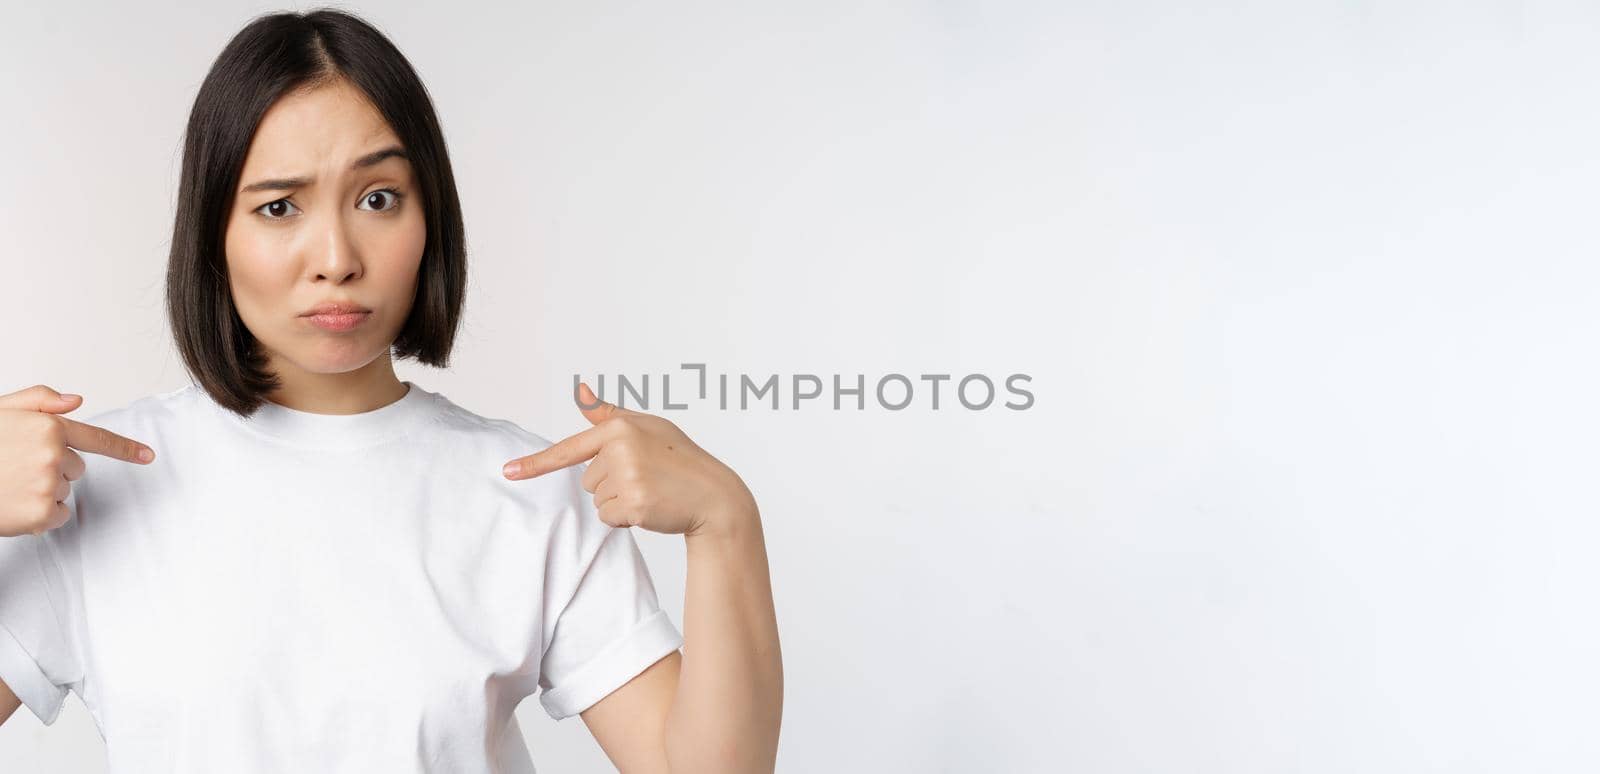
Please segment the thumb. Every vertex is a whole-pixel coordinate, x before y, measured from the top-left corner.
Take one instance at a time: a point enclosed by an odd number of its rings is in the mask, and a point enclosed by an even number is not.
[[[0,395],[0,408],[37,411],[51,413],[67,413],[81,407],[82,396],[70,393],[60,393],[46,385],[36,385],[5,395]]]
[[[50,413],[68,413],[82,406],[82,395],[67,393],[58,393],[55,402],[54,406],[47,405],[41,406],[38,410]]]
[[[579,382],[577,394],[580,412],[593,424],[597,425],[614,414],[622,410],[613,404],[600,400],[592,391],[585,382]]]

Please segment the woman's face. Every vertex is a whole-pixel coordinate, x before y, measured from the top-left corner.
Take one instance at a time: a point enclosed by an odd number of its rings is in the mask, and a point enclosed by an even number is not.
[[[411,311],[427,231],[413,172],[396,135],[361,91],[343,79],[308,91],[284,95],[265,114],[251,143],[226,227],[225,252],[232,297],[241,319],[270,357],[269,369],[280,375],[294,369],[314,373],[341,373],[361,368],[387,352]],[[349,303],[371,312],[345,317],[311,317],[306,313],[325,302]]]

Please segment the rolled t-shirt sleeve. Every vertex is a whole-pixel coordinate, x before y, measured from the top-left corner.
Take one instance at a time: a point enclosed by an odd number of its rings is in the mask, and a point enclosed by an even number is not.
[[[683,644],[683,636],[660,606],[649,571],[630,529],[610,527],[600,520],[588,493],[577,486],[582,466],[566,469],[573,493],[564,516],[572,519],[556,536],[570,545],[551,549],[554,558],[564,553],[576,559],[566,576],[577,581],[553,584],[546,592],[544,619],[555,623],[542,653],[539,682],[541,703],[549,715],[558,720],[580,713]]]
[[[50,542],[50,532],[44,536],[26,535],[0,538],[0,677],[17,697],[46,725],[52,724],[58,716],[66,695],[83,676],[77,651],[72,642],[72,629],[62,617],[66,596],[66,588],[58,557]]]

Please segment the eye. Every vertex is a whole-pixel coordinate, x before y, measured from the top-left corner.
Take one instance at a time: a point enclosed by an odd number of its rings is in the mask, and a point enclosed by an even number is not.
[[[386,188],[376,190],[365,196],[362,201],[362,205],[372,205],[368,207],[357,207],[361,209],[368,209],[376,211],[385,211],[392,210],[398,207],[402,196],[399,192],[393,189]]]
[[[288,216],[290,209],[297,209],[286,199],[280,199],[263,205],[254,211],[260,213],[269,219],[283,219]]]

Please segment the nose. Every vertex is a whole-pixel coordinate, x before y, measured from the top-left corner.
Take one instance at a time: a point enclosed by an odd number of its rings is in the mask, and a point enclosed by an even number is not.
[[[307,270],[316,281],[329,280],[337,284],[360,277],[363,269],[357,245],[351,238],[344,219],[336,215],[329,215],[323,219],[324,227],[314,235],[307,261]]]

